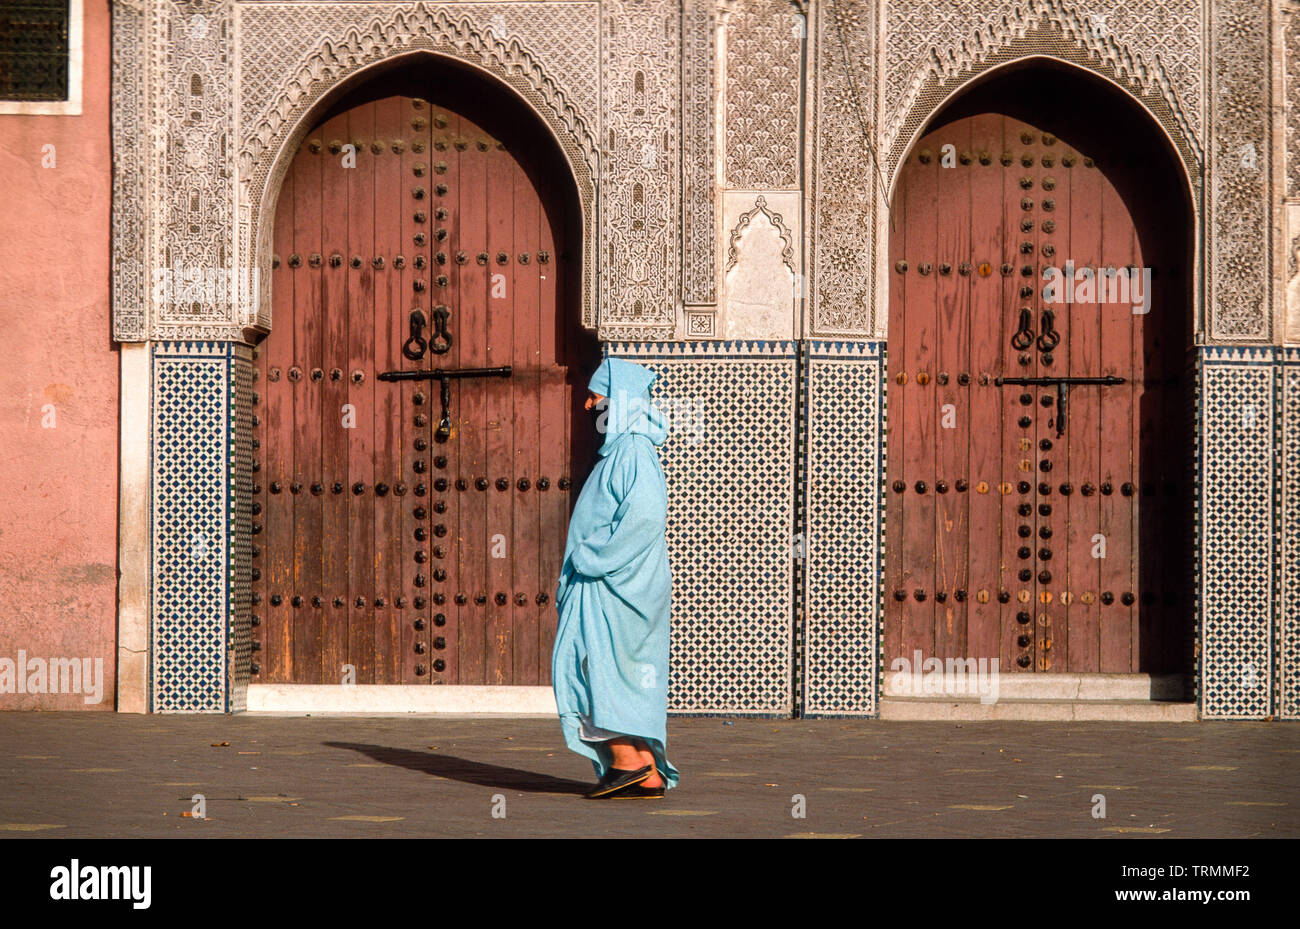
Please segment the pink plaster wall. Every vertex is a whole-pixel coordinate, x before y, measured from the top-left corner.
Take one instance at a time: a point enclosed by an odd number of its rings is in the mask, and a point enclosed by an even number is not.
[[[83,107],[80,116],[0,115],[0,660],[20,657],[102,658],[102,700],[88,705],[81,694],[0,694],[0,709],[113,710],[115,702],[119,357],[111,338],[109,299],[111,163],[109,109],[110,62],[108,0],[84,0]],[[54,145],[55,167],[43,167],[43,146]],[[52,408],[54,428],[42,427]]]

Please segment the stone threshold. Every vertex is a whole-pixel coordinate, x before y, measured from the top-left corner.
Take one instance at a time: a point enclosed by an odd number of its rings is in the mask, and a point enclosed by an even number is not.
[[[1131,701],[1159,701],[1182,702],[1185,692],[1183,675],[1051,673],[1014,672],[996,674],[996,694],[1000,700]],[[941,678],[934,672],[904,674],[886,669],[884,673],[884,698],[930,699],[961,702],[980,694],[972,689],[974,684],[982,684],[987,692],[992,682],[986,673],[983,680],[976,676],[964,678],[951,675]],[[937,687],[945,679],[948,690],[942,693],[917,692],[917,684]],[[933,684],[928,680],[933,675]]]
[[[248,688],[247,709],[248,714],[305,715],[392,715],[425,714],[455,716],[557,717],[557,712],[552,688],[548,686],[400,685],[363,685],[250,684]]]
[[[1198,718],[1196,704],[1187,702],[1128,700],[1052,700],[1000,699],[994,703],[983,704],[977,700],[929,699],[888,697],[881,700],[879,718],[883,720],[909,721],[1083,721],[1156,722],[1196,722]]]

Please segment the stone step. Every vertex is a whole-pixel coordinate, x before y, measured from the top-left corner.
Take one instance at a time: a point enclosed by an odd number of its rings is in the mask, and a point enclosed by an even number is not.
[[[903,672],[887,669],[884,673],[884,697],[949,701],[977,700],[981,697],[996,697],[999,702],[1007,700],[1060,701],[1181,701],[1185,699],[1183,675],[1054,673],[1008,672],[976,674],[973,679],[963,674],[946,673],[941,677],[937,671],[916,672],[915,667]]]
[[[1145,700],[1001,699],[991,703],[982,703],[977,699],[936,699],[933,695],[927,698],[887,697],[880,701],[880,718],[884,720],[911,721],[981,721],[1004,720],[1045,721],[1197,722],[1197,709],[1195,703]]]

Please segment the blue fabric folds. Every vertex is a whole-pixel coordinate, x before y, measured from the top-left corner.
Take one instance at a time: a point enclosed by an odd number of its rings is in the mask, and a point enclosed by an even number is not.
[[[642,739],[651,750],[668,787],[677,786],[678,773],[665,757],[671,582],[666,542],[666,486],[656,449],[668,436],[666,417],[650,402],[650,388],[657,376],[639,364],[608,357],[592,376],[589,389],[609,399],[598,426],[606,431],[597,462],[578,496],[571,519],[556,597],[559,620],[552,661],[552,683],[567,747],[591,759],[597,775],[603,776],[613,760],[607,743],[582,739],[583,725]]]

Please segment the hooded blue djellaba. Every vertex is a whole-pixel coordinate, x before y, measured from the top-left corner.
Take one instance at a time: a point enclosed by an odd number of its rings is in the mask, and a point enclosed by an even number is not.
[[[603,414],[605,437],[596,462],[579,495],[571,519],[556,597],[559,619],[552,661],[552,679],[559,716],[568,748],[591,759],[597,775],[602,778],[613,762],[607,739],[623,736],[641,740],[651,749],[667,788],[676,787],[680,775],[665,757],[671,584],[666,542],[666,484],[656,448],[664,443],[669,432],[665,414],[651,403],[650,389],[658,376],[643,366],[617,358],[605,358],[593,376],[588,389],[609,399]]]

